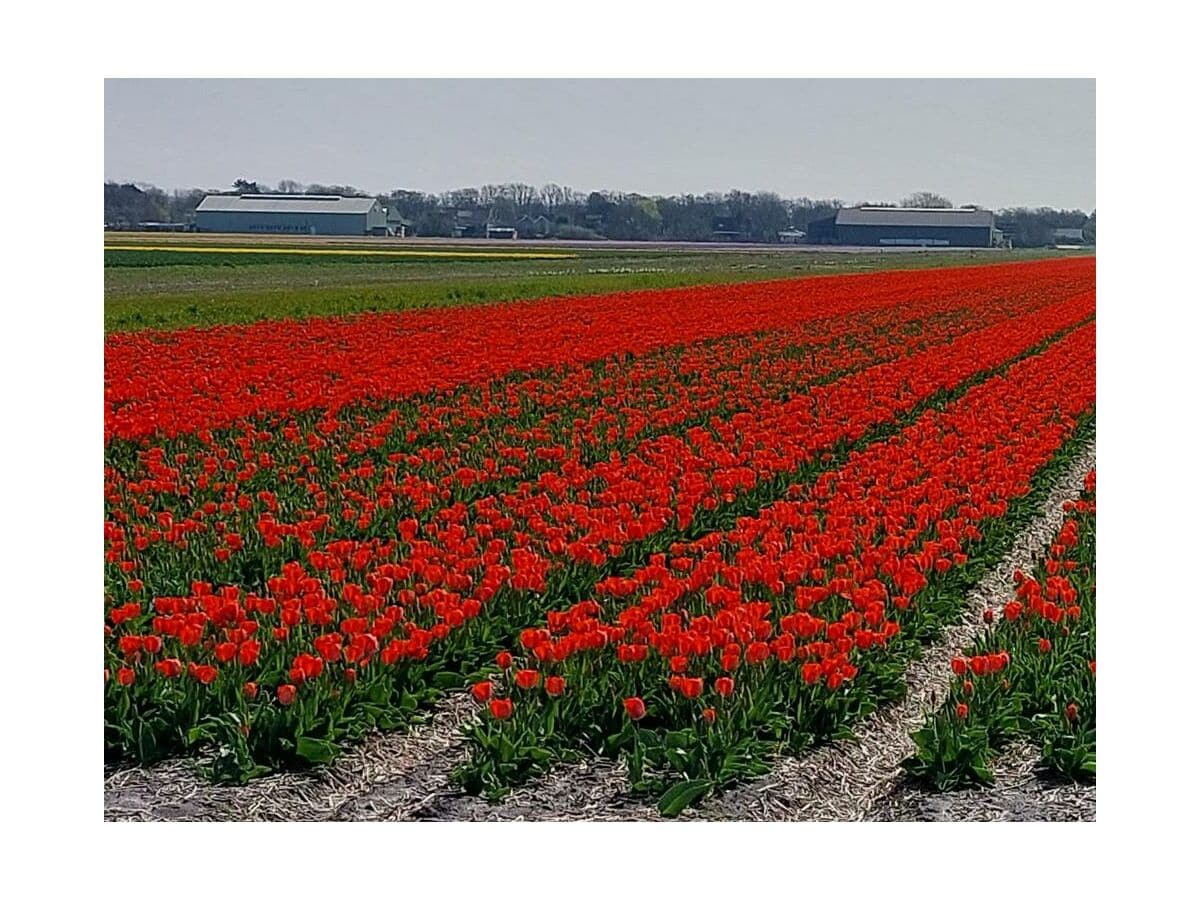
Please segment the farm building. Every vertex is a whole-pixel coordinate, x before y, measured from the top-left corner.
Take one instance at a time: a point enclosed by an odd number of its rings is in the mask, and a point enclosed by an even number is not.
[[[835,216],[810,223],[808,231],[809,242],[859,246],[949,246],[988,247],[994,245],[996,234],[993,212],[972,208],[940,209],[880,207],[854,207],[839,210]]]
[[[1071,244],[1081,244],[1085,241],[1082,228],[1071,228],[1059,227],[1053,229],[1052,240],[1054,243]]]
[[[486,237],[489,218],[489,210],[470,208],[453,210],[452,214],[453,218],[451,223],[452,235],[459,238],[467,238]]]
[[[544,215],[531,216],[523,215],[516,221],[516,230],[519,237],[524,238],[544,238],[550,235],[551,229],[551,224],[548,218]]]
[[[713,220],[712,229],[712,239],[716,241],[737,242],[748,240],[748,236],[743,230],[739,221],[730,217],[718,217]]]
[[[412,235],[413,229],[413,221],[401,215],[400,211],[393,207],[389,207],[385,210],[386,214],[386,228],[389,236],[400,237],[408,237]]]
[[[195,226],[198,232],[334,235],[385,234],[387,229],[386,213],[377,199],[320,195],[288,194],[213,194],[205,197],[196,209]]]

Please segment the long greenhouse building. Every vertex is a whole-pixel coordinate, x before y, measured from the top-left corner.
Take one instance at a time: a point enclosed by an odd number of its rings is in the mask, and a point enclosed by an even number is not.
[[[836,215],[809,223],[808,242],[854,246],[990,247],[996,243],[998,236],[992,211],[974,208],[937,209],[933,208],[853,207],[840,209]]]
[[[377,199],[366,197],[346,197],[330,195],[278,194],[213,194],[205,197],[197,207],[195,215],[195,227],[197,232],[315,235],[366,235],[387,233],[387,212]]]

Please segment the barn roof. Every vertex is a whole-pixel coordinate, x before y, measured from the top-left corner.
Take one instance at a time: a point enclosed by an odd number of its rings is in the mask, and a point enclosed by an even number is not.
[[[856,207],[839,209],[835,223],[840,226],[916,226],[957,227],[994,227],[994,214],[988,210],[873,207]]]
[[[329,214],[361,214],[369,212],[378,201],[370,197],[344,197],[332,195],[279,194],[244,194],[240,195],[210,194],[203,199],[197,208],[197,212],[231,212]]]

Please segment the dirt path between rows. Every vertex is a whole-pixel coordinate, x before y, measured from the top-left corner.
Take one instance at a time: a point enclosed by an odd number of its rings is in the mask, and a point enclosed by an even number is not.
[[[476,706],[465,694],[448,698],[428,721],[407,732],[373,736],[326,768],[310,773],[281,773],[237,787],[213,785],[196,773],[193,762],[174,760],[148,768],[126,769],[105,773],[104,820],[273,821],[363,820],[579,820],[632,821],[660,819],[655,808],[629,796],[623,765],[605,760],[590,760],[556,769],[494,804],[463,794],[450,780],[451,771],[467,755],[461,727],[475,714]],[[915,749],[908,734],[945,698],[950,660],[983,631],[982,611],[1007,602],[1014,568],[1033,569],[1063,520],[1062,502],[1077,495],[1086,472],[1095,465],[1094,441],[1052,488],[1040,511],[1009,553],[968,596],[963,620],[909,666],[907,699],[878,711],[855,729],[855,740],[832,743],[800,758],[782,758],[765,778],[739,786],[683,814],[684,819],[759,821],[934,820],[1094,820],[1096,787],[1045,782],[1035,774],[1036,752],[1023,746],[1010,749],[997,764],[997,783],[991,788],[936,795],[906,783],[899,765]]]
[[[905,781],[899,781],[875,803],[865,818],[874,821],[1096,821],[1096,785],[1048,779],[1039,774],[1040,753],[1035,745],[1022,742],[1006,748],[993,767],[995,784],[944,793],[933,792]]]
[[[104,792],[104,820],[163,821],[296,821],[371,820],[405,818],[410,807],[417,807],[438,790],[444,789],[463,742],[462,727],[477,709],[465,694],[448,699],[427,722],[405,732],[373,735],[326,767],[307,773],[282,773],[255,780],[244,786],[216,786],[198,774],[194,763],[176,759],[147,768],[124,769],[106,773]]]

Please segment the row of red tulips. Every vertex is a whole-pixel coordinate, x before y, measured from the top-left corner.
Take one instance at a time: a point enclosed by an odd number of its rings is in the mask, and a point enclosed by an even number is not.
[[[123,574],[144,582],[160,557],[167,574],[210,557],[233,571],[240,562],[278,548],[280,557],[340,538],[400,536],[407,519],[414,527],[433,520],[440,511],[560,474],[565,467],[586,473],[603,459],[653,456],[657,445],[650,439],[691,429],[797,395],[814,383],[949,339],[964,328],[977,328],[1017,312],[997,303],[995,310],[956,309],[943,321],[888,319],[846,323],[821,335],[822,343],[810,343],[811,335],[792,336],[799,344],[786,343],[783,336],[737,340],[706,346],[702,355],[688,348],[676,357],[634,361],[627,368],[640,370],[634,379],[605,378],[598,388],[580,389],[572,371],[561,378],[572,386],[556,395],[574,394],[573,405],[557,404],[549,412],[518,401],[489,423],[480,413],[499,409],[484,398],[461,394],[442,407],[382,410],[366,427],[354,422],[304,433],[293,423],[280,431],[235,435],[228,446],[204,447],[171,455],[160,445],[109,468],[105,484],[110,510],[106,558],[118,567],[111,586],[119,596]],[[466,434],[437,434],[429,445],[411,447],[418,434],[400,427],[405,420],[445,422],[435,414],[449,409]],[[919,336],[905,335],[895,327],[900,320],[922,327]],[[618,427],[622,433],[599,439],[596,431]],[[173,589],[150,582],[151,591]],[[548,388],[559,379],[538,381]],[[658,412],[652,427],[645,419]],[[644,433],[639,445],[629,439]],[[583,469],[586,456],[597,458]]]
[[[894,437],[852,454],[846,465],[728,530],[675,546],[628,577],[602,582],[596,595],[522,632],[519,646],[499,656],[500,678],[474,686],[475,699],[488,702],[488,715],[473,729],[473,760],[459,772],[468,789],[495,794],[580,749],[619,754],[627,760],[634,790],[664,790],[663,810],[675,812],[713,788],[762,771],[771,754],[785,748],[794,752],[833,734],[903,688],[902,663],[917,641],[929,638],[961,609],[962,587],[998,553],[1018,520],[1032,513],[1031,487],[1049,478],[1047,466],[1080,438],[1077,427],[1094,406],[1095,327],[1086,327],[983,384],[940,411],[931,410]]]
[[[146,438],[234,426],[243,419],[308,409],[335,410],[368,397],[397,398],[453,389],[464,383],[480,383],[518,371],[532,371],[626,353],[640,355],[659,349],[727,336],[791,328],[799,321],[896,306],[925,295],[978,293],[1013,296],[1085,291],[1094,283],[1094,261],[1089,258],[949,269],[616,294],[572,299],[555,298],[468,308],[224,326],[167,333],[148,331],[109,336],[105,349],[106,437]]]
[[[1036,574],[1014,572],[1014,594],[998,615],[988,611],[989,630],[951,665],[951,689],[945,704],[913,735],[919,749],[906,766],[917,777],[942,790],[993,780],[992,768],[997,754],[1013,740],[1030,739],[1039,743],[1045,768],[1059,776],[1080,780],[1094,779],[1096,771],[1095,471],[1086,476],[1082,498],[1066,503],[1067,515]]]

